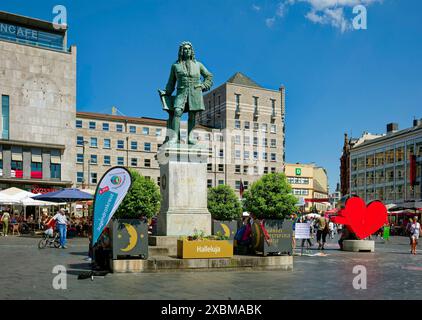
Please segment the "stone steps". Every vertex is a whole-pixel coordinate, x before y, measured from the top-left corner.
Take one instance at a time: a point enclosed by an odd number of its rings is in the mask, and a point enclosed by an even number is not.
[[[283,270],[288,271],[293,270],[293,256],[270,256],[266,257],[252,256],[234,256],[233,258],[215,259],[179,259],[171,255],[169,256],[151,256],[146,260],[112,260],[112,268],[114,273],[164,272],[197,271],[221,271],[258,270]]]

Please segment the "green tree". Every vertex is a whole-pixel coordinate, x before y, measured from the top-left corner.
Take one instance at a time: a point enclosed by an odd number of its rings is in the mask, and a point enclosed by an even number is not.
[[[226,185],[220,185],[213,188],[208,188],[208,209],[214,219],[219,220],[232,220],[240,218],[242,214],[242,207],[240,202],[233,189]]]
[[[296,197],[291,194],[292,189],[286,178],[285,173],[273,173],[262,176],[263,177],[251,185],[251,186],[244,194],[244,207],[246,211],[254,213],[258,219],[278,219],[283,218],[293,213],[296,209],[295,205],[298,201]]]
[[[159,189],[155,182],[142,176],[135,170],[129,169],[132,179],[132,184],[125,198],[119,207],[114,216],[120,219],[137,219],[143,216],[150,218],[157,214],[159,210],[161,197]]]

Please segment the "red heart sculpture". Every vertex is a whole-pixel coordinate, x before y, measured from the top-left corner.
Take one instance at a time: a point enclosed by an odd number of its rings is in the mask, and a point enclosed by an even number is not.
[[[387,221],[387,210],[383,203],[379,201],[373,201],[367,207],[364,201],[358,197],[354,197],[347,200],[345,208],[339,212],[339,215],[332,220],[336,223],[347,225],[352,232],[356,234],[359,239],[363,239],[371,235],[381,228]]]

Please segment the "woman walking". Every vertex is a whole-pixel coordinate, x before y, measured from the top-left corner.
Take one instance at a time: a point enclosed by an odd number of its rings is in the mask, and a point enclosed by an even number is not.
[[[414,217],[413,222],[410,227],[411,245],[411,253],[415,255],[416,255],[416,249],[418,242],[419,236],[422,232],[421,226],[419,222],[417,217]]]

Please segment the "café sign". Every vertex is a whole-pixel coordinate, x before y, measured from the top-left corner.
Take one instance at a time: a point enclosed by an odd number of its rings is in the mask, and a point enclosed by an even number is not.
[[[29,40],[35,41],[38,40],[38,31],[14,25],[4,23],[0,22],[0,34],[15,38],[19,38]]]

